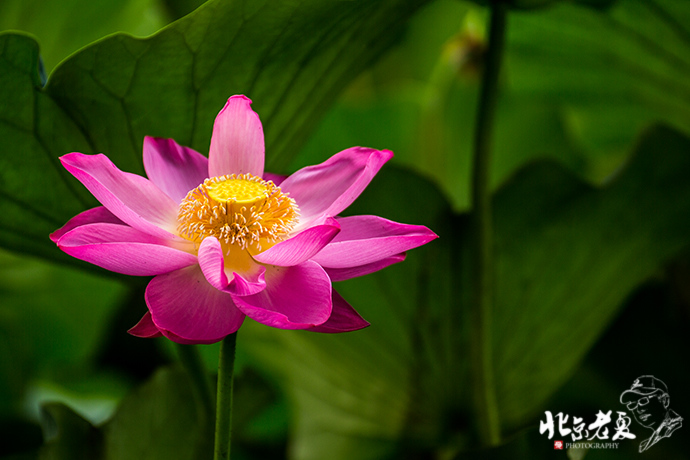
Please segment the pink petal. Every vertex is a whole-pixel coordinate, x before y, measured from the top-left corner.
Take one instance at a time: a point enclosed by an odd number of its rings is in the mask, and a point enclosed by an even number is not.
[[[272,181],[276,186],[280,186],[281,184],[288,176],[273,173],[265,172],[264,172],[262,178],[267,181]]]
[[[104,154],[86,155],[79,153],[70,153],[59,158],[64,167],[73,175],[113,214],[124,222],[137,229],[152,235],[164,238],[180,238],[175,236],[177,223],[177,204],[150,181],[140,176],[120,171]]]
[[[342,281],[373,273],[396,263],[404,261],[405,257],[405,253],[401,253],[372,263],[358,266],[342,268],[335,268],[323,267],[333,282]]]
[[[324,323],[308,330],[313,332],[330,333],[350,332],[364,328],[371,324],[362,318],[355,310],[340,294],[333,290],[332,295],[333,306],[332,313],[328,320]]]
[[[335,268],[343,268],[367,265],[422,245],[438,237],[435,233],[423,226],[397,223],[377,216],[354,216],[336,219],[341,226],[341,232],[334,238],[332,242],[312,258],[324,267]]]
[[[143,161],[146,174],[150,180],[177,203],[180,203],[190,190],[194,189],[208,177],[208,158],[190,148],[180,146],[172,139],[157,138],[146,136],[143,145]]]
[[[149,276],[170,272],[197,263],[197,258],[192,254],[169,246],[169,241],[155,237],[125,225],[106,223],[95,223],[80,226],[63,235],[57,242],[59,248],[69,255],[114,272],[137,276]]]
[[[248,295],[255,294],[265,289],[266,285],[264,278],[265,268],[256,263],[256,270],[249,273],[238,274],[233,272],[231,279],[227,276],[224,264],[224,257],[222,248],[220,242],[214,237],[206,237],[199,246],[198,256],[199,264],[204,275],[209,283],[217,289],[229,293],[239,295]]]
[[[150,312],[147,311],[140,321],[134,326],[128,330],[128,333],[134,336],[142,338],[147,338],[162,337],[163,335],[158,329],[153,322],[151,316]]]
[[[332,218],[328,218],[325,224],[316,226],[309,228],[290,238],[277,244],[263,252],[254,256],[255,260],[267,264],[281,266],[291,266],[298,265],[314,256],[332,240],[340,230],[340,226],[336,220]]]
[[[331,291],[331,282],[324,270],[318,264],[308,261],[293,267],[270,267],[266,272],[267,288],[259,293],[251,296],[233,296],[237,307],[248,316],[260,323],[282,329],[303,329],[322,324],[330,317],[332,308]]]
[[[146,289],[145,298],[155,326],[167,337],[175,342],[191,344],[215,343],[239,329],[245,317],[235,306],[231,296],[216,289],[207,282],[199,266],[192,266],[153,278]]]
[[[251,100],[241,95],[236,95],[231,97],[215,119],[209,154],[209,173],[211,177],[233,174],[249,173],[259,177],[263,174],[265,153],[263,128],[259,117],[251,108]]]
[[[326,216],[335,216],[349,206],[361,193],[384,164],[393,156],[392,152],[385,150],[381,151],[362,147],[355,147],[343,151],[335,155],[322,164],[304,168],[294,173],[281,184],[282,191],[290,194],[300,208],[301,219],[298,229],[307,228],[314,222],[318,223]]]
[[[111,223],[115,224],[126,225],[103,206],[98,207],[87,210],[70,219],[65,225],[51,234],[50,235],[50,239],[55,243],[65,234],[77,227],[88,224],[95,223]]]

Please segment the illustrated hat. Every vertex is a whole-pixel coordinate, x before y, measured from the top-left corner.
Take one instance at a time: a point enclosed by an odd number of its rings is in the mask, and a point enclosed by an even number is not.
[[[633,398],[626,398],[629,399],[636,399],[642,396],[650,395],[660,390],[664,393],[669,393],[665,383],[651,375],[646,375],[638,378],[634,381],[630,388],[622,393],[620,397],[620,402],[625,404],[624,397],[628,394],[634,394]]]

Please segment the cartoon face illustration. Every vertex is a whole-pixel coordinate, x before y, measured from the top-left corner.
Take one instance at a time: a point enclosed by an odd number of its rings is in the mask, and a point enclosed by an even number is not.
[[[622,399],[623,402],[639,424],[645,427],[655,429],[658,425],[662,423],[665,418],[669,404],[669,394],[659,391],[646,395],[638,394],[630,392],[625,395]]]
[[[636,421],[644,427],[652,430],[651,436],[640,443],[639,451],[643,452],[662,439],[670,436],[677,429],[681,427],[683,419],[670,408],[670,397],[666,383],[650,375],[645,375],[636,379],[628,390],[624,391],[620,397],[620,402],[626,405],[627,409],[632,413]]]

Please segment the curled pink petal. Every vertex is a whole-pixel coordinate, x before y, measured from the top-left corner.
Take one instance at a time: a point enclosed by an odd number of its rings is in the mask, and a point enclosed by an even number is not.
[[[281,185],[282,191],[290,194],[300,208],[301,217],[298,229],[307,228],[313,223],[319,223],[326,216],[335,216],[348,207],[360,194],[366,187],[384,164],[393,156],[392,152],[385,150],[381,151],[362,147],[355,147],[340,152],[321,164],[304,168],[289,176]]]
[[[181,146],[172,139],[158,138],[146,136],[143,145],[143,161],[145,170],[149,179],[178,204],[185,197],[189,191],[195,188],[208,177],[208,158],[190,148]]]
[[[267,264],[281,266],[292,266],[297,265],[311,258],[329,243],[337,234],[340,230],[340,226],[336,220],[332,218],[328,218],[325,224],[316,226],[309,228],[290,238],[277,244],[265,251],[254,256],[257,261]]]
[[[343,268],[367,265],[422,245],[438,237],[435,233],[423,226],[397,223],[377,216],[353,216],[336,219],[341,226],[341,232],[324,248],[313,259],[324,267],[335,268]]]
[[[322,324],[327,321],[331,314],[332,307],[331,282],[324,270],[316,262],[308,261],[294,267],[270,267],[266,272],[267,287],[259,293],[251,296],[233,296],[236,306],[244,313],[256,321],[266,325],[282,329],[305,329]]]
[[[157,276],[147,286],[145,297],[154,324],[167,338],[179,343],[196,344],[215,343],[239,329],[246,316],[235,307],[231,295],[218,290],[209,284],[198,266],[191,266],[169,273]]]
[[[48,237],[55,243],[66,233],[80,226],[93,223],[110,223],[123,225],[127,225],[119,219],[104,207],[102,206],[87,210],[70,219],[65,225],[54,232]]]
[[[63,166],[91,192],[97,200],[122,221],[137,229],[155,236],[174,239],[177,222],[177,204],[150,181],[140,176],[120,171],[105,155],[86,155],[79,153],[70,153],[59,158]]]
[[[240,174],[249,173],[259,177],[263,175],[265,150],[263,129],[259,117],[251,108],[251,99],[241,95],[235,95],[230,98],[215,120],[209,153],[209,173],[210,177],[232,174]]]
[[[214,237],[207,237],[200,244],[198,252],[198,259],[200,267],[207,281],[215,288],[221,290],[226,287],[228,283],[228,279],[224,270],[224,266],[223,253],[220,242]]]
[[[333,306],[331,315],[326,322],[318,326],[308,329],[309,331],[325,333],[337,333],[355,331],[366,327],[371,324],[362,318],[355,310],[340,294],[333,290],[332,297]]]
[[[168,241],[142,232],[128,226],[108,223],[94,223],[80,226],[63,235],[57,242],[59,248],[71,256],[88,262],[114,272],[137,276],[148,276],[161,274],[180,269],[197,263],[197,258],[193,254],[168,246]]]
[[[223,291],[232,294],[243,296],[255,294],[265,289],[266,285],[264,277],[265,271],[264,267],[259,266],[257,271],[255,273],[247,274],[240,274],[236,272],[233,272],[233,276],[228,285]]]
[[[358,266],[341,268],[335,268],[323,267],[333,282],[343,281],[357,277],[367,275],[375,272],[394,264],[404,261],[406,254],[404,253],[395,255],[367,264]]]
[[[258,293],[266,287],[266,283],[264,279],[265,268],[257,264],[255,270],[241,275],[234,272],[231,277],[227,276],[224,264],[224,257],[222,248],[219,241],[214,237],[207,237],[201,242],[198,253],[198,259],[200,267],[205,277],[210,284],[217,289],[229,293],[239,295],[249,295]]]
[[[150,312],[147,311],[140,321],[134,326],[128,330],[128,333],[134,336],[142,338],[147,338],[162,337],[163,335],[158,329],[153,322],[151,316]]]

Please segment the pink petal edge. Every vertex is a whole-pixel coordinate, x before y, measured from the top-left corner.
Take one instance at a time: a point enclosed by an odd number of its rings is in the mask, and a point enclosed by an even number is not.
[[[398,223],[377,216],[365,215],[337,218],[338,222],[341,226],[341,232],[322,250],[313,259],[324,267],[335,268],[343,268],[367,265],[394,255],[417,247],[427,243],[439,237],[425,226]]]
[[[155,236],[172,239],[180,239],[176,235],[178,205],[150,181],[140,176],[120,171],[104,154],[88,155],[74,152],[60,157],[63,166],[89,190],[99,202],[122,221],[137,229]]]
[[[335,268],[323,267],[333,282],[343,281],[354,278],[370,274],[383,269],[391,265],[404,261],[407,253],[401,253],[369,264],[358,266],[342,268]]]
[[[77,227],[93,223],[109,223],[123,225],[127,225],[102,206],[100,206],[82,212],[71,219],[63,226],[52,233],[49,236],[52,242],[57,243],[60,238],[67,233]]]
[[[172,139],[160,138],[145,136],[143,146],[143,162],[147,177],[176,203],[180,203],[190,190],[194,189],[208,177],[208,158],[190,148],[181,146]]]
[[[151,316],[150,312],[147,311],[138,323],[127,331],[131,335],[142,338],[147,338],[162,337],[163,335],[158,329],[153,322]]]
[[[94,223],[80,226],[64,234],[57,242],[58,247],[63,251],[73,257],[93,264],[114,272],[135,276],[151,276],[170,272],[197,263],[196,255],[168,246],[168,241],[146,234],[128,226],[108,223]]]
[[[333,307],[331,315],[325,323],[306,330],[314,332],[327,333],[338,333],[355,331],[367,327],[371,324],[363,319],[359,314],[340,294],[333,290],[332,295]]]
[[[322,225],[315,226],[307,229],[277,244],[263,252],[254,256],[255,260],[265,264],[281,266],[291,266],[298,265],[311,258],[325,247],[337,235],[340,230],[340,226],[335,218],[327,218],[326,222]]]
[[[389,151],[358,147],[354,147],[340,152],[321,164],[306,167],[296,172],[283,181],[280,189],[291,196],[296,202],[300,209],[301,218],[297,230],[307,228],[314,224],[321,223],[326,216],[335,216],[348,207],[362,192],[381,168],[394,154]]]
[[[249,296],[233,296],[236,306],[249,317],[262,324],[282,329],[305,329],[322,324],[327,321],[331,314],[332,306],[331,282],[323,268],[314,262],[308,261],[294,267],[269,267],[266,272],[266,289],[257,294]]]

